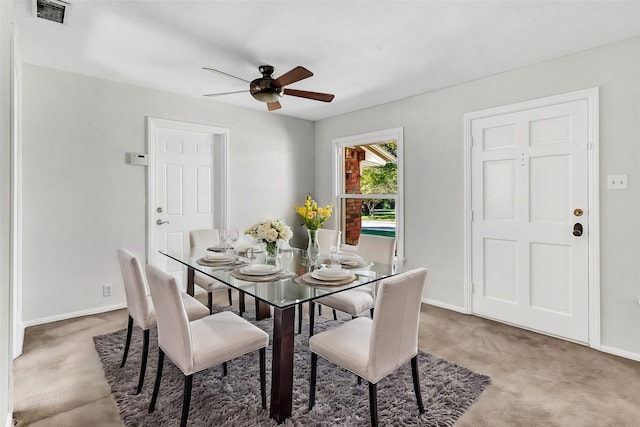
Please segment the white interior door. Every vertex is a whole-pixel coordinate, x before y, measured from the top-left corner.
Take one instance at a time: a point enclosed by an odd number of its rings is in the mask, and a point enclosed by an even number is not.
[[[189,252],[189,230],[222,227],[226,222],[226,146],[227,134],[226,130],[199,125],[156,119],[149,119],[150,131],[150,142],[153,146],[150,157],[149,196],[149,229],[150,240],[149,262],[174,275],[185,284],[183,266],[158,253],[161,250],[177,256],[186,256]]]
[[[474,119],[471,123],[472,146],[471,153],[471,201],[473,218],[471,224],[471,278],[473,286],[472,311],[480,315],[579,342],[589,343],[589,239],[588,102],[584,99]]]

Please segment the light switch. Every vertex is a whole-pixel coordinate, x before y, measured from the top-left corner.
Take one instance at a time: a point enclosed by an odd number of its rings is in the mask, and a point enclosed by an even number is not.
[[[607,189],[628,189],[628,174],[621,174],[619,175],[607,175]]]

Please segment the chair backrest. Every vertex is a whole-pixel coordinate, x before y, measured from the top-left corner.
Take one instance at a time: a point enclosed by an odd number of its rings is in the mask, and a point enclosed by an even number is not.
[[[330,246],[336,246],[338,249],[340,246],[340,236],[341,232],[339,230],[327,229],[318,229],[316,235],[319,247],[319,249],[321,254],[330,254]]]
[[[165,353],[185,374],[193,373],[193,354],[189,321],[178,284],[177,279],[154,266],[146,265],[146,272],[157,319],[158,337],[158,344]]]
[[[383,378],[418,353],[418,331],[420,311],[423,287],[426,279],[427,270],[423,268],[418,268],[380,281],[373,317],[369,353],[369,379],[374,383]]]
[[[220,237],[218,229],[201,229],[199,230],[193,230],[189,231],[190,243],[190,249],[199,248],[204,248],[220,244]]]
[[[147,286],[144,272],[138,258],[126,249],[118,249],[117,253],[124,285],[128,310],[130,315],[141,328],[145,330],[155,325],[153,318],[154,308],[147,295]]]
[[[357,249],[357,254],[366,260],[384,264],[393,265],[396,246],[396,239],[387,237],[365,234],[361,234],[359,237]]]

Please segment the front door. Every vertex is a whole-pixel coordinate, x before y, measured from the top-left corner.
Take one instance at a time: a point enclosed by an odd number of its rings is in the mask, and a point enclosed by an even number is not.
[[[213,228],[221,228],[226,222],[226,205],[225,201],[226,187],[226,149],[227,131],[215,127],[149,118],[149,143],[153,145],[150,151],[149,187],[149,232],[150,238],[149,262],[174,275],[184,284],[183,266],[158,253],[161,250],[181,257],[189,253],[189,230]]]
[[[541,107],[482,117],[471,121],[471,204],[472,208],[471,243],[472,311],[477,314],[515,325],[580,342],[589,343],[589,239],[588,100],[581,99]]]

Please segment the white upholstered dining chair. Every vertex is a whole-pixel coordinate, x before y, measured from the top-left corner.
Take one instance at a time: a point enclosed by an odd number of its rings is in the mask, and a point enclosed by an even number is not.
[[[381,280],[373,318],[360,317],[313,336],[308,340],[311,353],[311,368],[309,402],[309,411],[314,407],[317,375],[317,357],[319,356],[355,374],[369,383],[369,397],[371,425],[378,426],[377,407],[377,383],[410,360],[411,364],[414,390],[420,414],[425,412],[421,396],[417,361],[418,349],[418,331],[422,292],[427,273],[426,269],[420,268]],[[328,393],[336,393],[331,384],[326,384]]]
[[[219,281],[195,270],[194,279],[194,284],[206,291],[208,295],[208,305],[210,313],[213,313],[213,291],[227,289],[229,305],[232,305],[232,291],[230,287]],[[198,230],[193,230],[189,231],[190,244],[190,248],[192,251],[197,248],[204,249],[220,244],[220,240],[219,231],[216,229],[202,229]]]
[[[368,285],[327,296],[317,300],[316,303],[324,305],[332,309],[334,318],[337,321],[337,315],[336,310],[349,314],[354,318],[365,311],[369,310],[372,317],[375,303],[375,285]],[[396,245],[396,240],[393,238],[371,235],[360,234],[359,240],[356,253],[365,260],[385,264],[392,265],[394,260]],[[310,330],[311,336],[314,332]]]
[[[341,233],[339,230],[331,229],[321,229],[323,228],[317,230],[316,235],[319,247],[319,253],[325,255],[330,254],[330,247],[334,246],[339,249],[340,245],[340,239]]]
[[[149,344],[149,329],[156,326],[156,316],[153,304],[147,290],[147,283],[144,271],[137,257],[125,249],[119,249],[117,253],[125,289],[128,313],[128,324],[126,341],[122,361],[120,367],[124,367],[126,362],[131,340],[134,322],[143,330],[143,349],[139,379],[136,394],[140,393],[144,382]],[[189,319],[196,319],[206,316],[210,313],[205,306],[184,292],[180,294]]]
[[[267,333],[232,312],[224,311],[190,322],[181,298],[177,280],[173,277],[153,266],[148,265],[146,269],[152,298],[156,307],[159,355],[157,373],[152,397],[149,408],[149,413],[154,411],[160,386],[165,354],[181,370],[185,377],[182,413],[180,425],[185,426],[187,422],[189,411],[193,377],[195,373],[254,351],[259,350],[261,399],[262,408],[266,410],[266,363],[265,358],[269,337]]]

